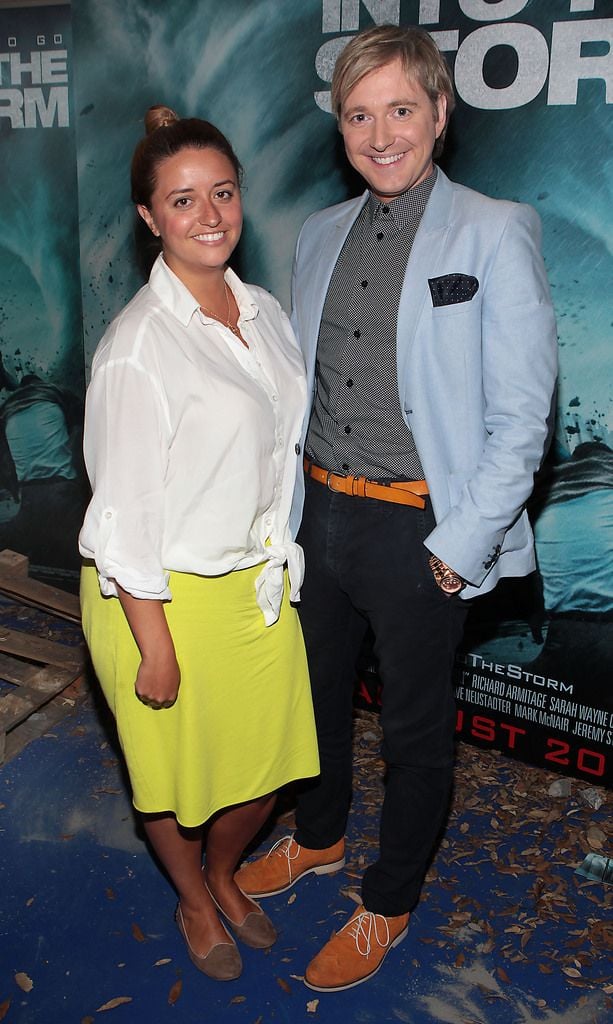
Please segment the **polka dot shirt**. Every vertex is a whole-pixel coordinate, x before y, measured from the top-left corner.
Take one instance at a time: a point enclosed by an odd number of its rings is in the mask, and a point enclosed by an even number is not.
[[[408,260],[418,227],[436,179],[436,169],[423,182],[387,203],[381,202],[371,194],[349,233],[331,277],[323,312],[319,335],[315,401],[306,444],[306,452],[315,464],[337,473],[362,475],[375,480],[406,480],[423,479],[423,472],[410,429],[403,419],[398,392],[396,345],[398,308]]]

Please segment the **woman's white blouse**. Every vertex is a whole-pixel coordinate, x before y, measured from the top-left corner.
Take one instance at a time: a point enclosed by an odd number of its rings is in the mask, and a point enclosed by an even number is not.
[[[168,570],[213,576],[263,563],[256,585],[256,597],[268,625],[277,619],[283,590],[283,565],[288,564],[292,599],[298,599],[303,573],[303,552],[291,539],[287,523],[300,455],[299,438],[307,400],[303,360],[287,317],[275,299],[263,289],[243,284],[230,269],[225,276],[239,306],[239,328],[250,348],[246,349],[230,330],[201,312],[197,301],[159,256],[148,281],[109,327],[95,353],[86,401],[84,455],[93,494],[79,538],[80,554],[96,561],[103,595],[117,595],[116,583],[137,598],[170,600]]]

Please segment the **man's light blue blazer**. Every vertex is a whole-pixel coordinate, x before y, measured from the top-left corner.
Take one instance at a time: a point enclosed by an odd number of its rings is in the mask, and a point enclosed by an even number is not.
[[[452,182],[440,169],[412,248],[399,304],[397,335],[398,388],[402,413],[413,434],[431,496],[436,525],[424,544],[468,582],[461,596],[468,598],[490,591],[502,576],[524,576],[535,568],[533,534],[524,508],[548,441],[557,366],[557,343],[555,321],[541,250],[540,219],[528,205],[492,199]],[[305,222],[298,239],[292,281],[292,322],[302,349],[307,370],[309,394],[314,393],[317,338],[330,279],[347,234],[368,197],[368,191],[360,197],[316,213]],[[429,280],[457,274],[475,277],[479,288],[470,300],[435,306]],[[304,478],[299,466],[291,520],[293,533],[298,530],[304,499]],[[303,449],[311,410],[305,418],[301,443]]]

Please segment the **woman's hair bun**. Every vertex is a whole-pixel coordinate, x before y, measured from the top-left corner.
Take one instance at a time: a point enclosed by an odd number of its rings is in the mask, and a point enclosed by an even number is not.
[[[144,120],[146,134],[148,135],[160,128],[166,127],[178,121],[179,117],[176,112],[167,106],[163,105],[154,105],[147,110]]]

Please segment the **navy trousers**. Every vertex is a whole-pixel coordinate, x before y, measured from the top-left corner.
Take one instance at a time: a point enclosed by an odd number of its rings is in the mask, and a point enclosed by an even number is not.
[[[451,681],[453,661],[466,616],[466,605],[458,596],[445,597],[434,581],[423,541],[434,525],[429,498],[424,509],[332,493],[327,487],[307,477],[305,511],[298,539],[305,551],[306,571],[299,610],[307,650],[320,749],[321,775],[305,785],[298,796],[296,842],[310,849],[324,849],[344,836],[352,791],[352,704],[356,662],[368,625],[372,628],[382,685],[382,755],[386,763],[386,785],[381,817],[379,858],[365,872],[362,890],[365,909],[390,917],[413,910],[440,829],[446,817],[452,780],[455,709]]]

